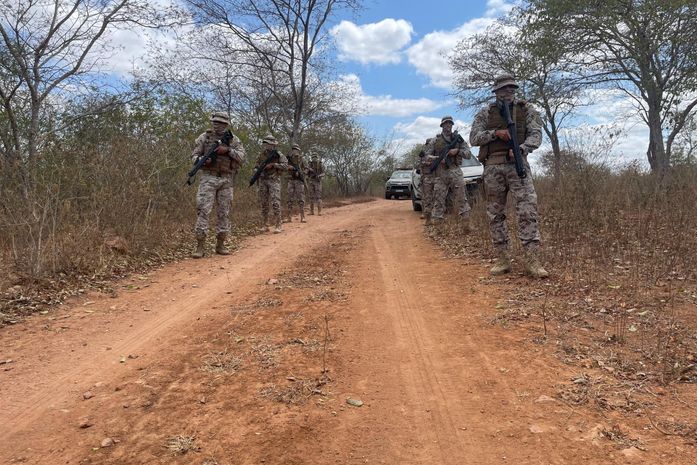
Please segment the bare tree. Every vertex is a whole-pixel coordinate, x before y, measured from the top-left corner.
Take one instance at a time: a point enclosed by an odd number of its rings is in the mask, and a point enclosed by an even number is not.
[[[673,144],[697,105],[697,48],[693,46],[697,33],[697,3],[689,0],[596,0],[580,2],[576,0],[530,0],[528,9],[532,26],[549,48],[563,50],[587,71],[603,78],[606,83],[613,84],[635,102],[639,113],[649,129],[647,157],[653,171],[661,174],[670,166]]]
[[[19,0],[0,3],[0,104],[3,110],[0,139],[3,146],[3,153],[10,163],[17,165],[20,160],[30,166],[35,163],[42,140],[41,122],[53,96],[57,100],[69,98],[87,84],[86,78],[93,75],[112,51],[111,45],[104,40],[108,31],[129,26],[154,27],[166,24],[171,18],[172,9],[159,10],[145,0],[72,0],[68,2],[57,0]]]
[[[552,49],[536,49],[521,27],[523,21],[519,12],[514,12],[508,17],[492,25],[483,32],[463,40],[456,45],[450,59],[450,65],[455,74],[455,95],[463,107],[478,107],[490,100],[492,95],[490,88],[495,76],[504,73],[509,73],[515,76],[521,86],[520,92],[525,99],[540,108],[543,122],[543,128],[550,141],[555,162],[554,175],[560,175],[562,151],[560,137],[566,122],[577,110],[579,106],[590,103],[582,99],[584,83],[574,71],[575,65],[565,60]]]
[[[291,144],[299,141],[303,126],[303,121],[308,112],[308,97],[311,92],[313,67],[315,76],[323,75],[320,69],[316,69],[322,62],[317,60],[321,45],[327,35],[327,27],[333,13],[342,8],[356,8],[358,4],[356,0],[187,0],[196,13],[200,23],[223,26],[230,35],[230,40],[222,33],[219,40],[222,53],[218,56],[232,65],[254,68],[258,71],[245,76],[253,88],[260,89],[273,98],[275,109],[283,114],[289,126],[285,131]]]

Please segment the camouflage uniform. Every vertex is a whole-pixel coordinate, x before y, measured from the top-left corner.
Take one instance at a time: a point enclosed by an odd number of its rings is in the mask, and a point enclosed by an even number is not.
[[[508,93],[518,87],[511,75],[502,75],[495,80],[494,90],[497,94],[497,101],[481,109],[475,116],[470,133],[470,143],[474,146],[481,146],[478,158],[484,165],[484,180],[487,199],[487,212],[489,219],[492,242],[499,252],[499,261],[491,271],[495,274],[511,270],[508,255],[509,237],[506,221],[507,196],[510,191],[514,203],[518,224],[518,237],[526,251],[526,269],[532,274],[540,277],[547,276],[547,272],[540,266],[537,257],[540,240],[538,220],[537,198],[526,156],[539,147],[542,141],[542,124],[539,113],[531,106],[523,101],[508,97],[512,107],[511,115],[516,125],[516,131],[527,176],[522,179],[517,174],[508,141],[499,137],[496,132],[508,129],[498,106],[503,104],[499,92],[508,88]]]
[[[432,219],[439,223],[443,220],[445,213],[446,198],[450,190],[453,196],[453,205],[458,214],[458,219],[467,222],[471,208],[467,200],[465,184],[462,172],[460,168],[462,158],[471,158],[471,152],[466,142],[462,141],[455,146],[458,151],[457,155],[447,155],[450,161],[449,166],[442,162],[437,168],[434,175]],[[431,139],[425,149],[425,162],[431,162],[437,159],[452,141],[453,134],[448,134],[445,128],[442,133]],[[452,128],[453,120],[451,116],[444,116],[441,122],[441,127],[449,124]]]
[[[195,226],[195,232],[197,240],[197,248],[193,255],[195,259],[203,256],[206,235],[209,228],[209,216],[215,204],[217,204],[217,217],[216,228],[218,243],[216,247],[216,252],[222,254],[229,253],[224,245],[230,226],[229,213],[233,198],[233,184],[234,178],[239,168],[244,162],[246,154],[239,138],[233,135],[233,139],[229,146],[221,146],[217,152],[216,161],[201,168],[202,173],[196,198],[197,206],[197,218]],[[212,115],[211,120],[214,125],[214,129],[209,129],[196,139],[191,157],[194,163],[202,156],[206,155],[215,147],[227,128],[229,120],[226,114],[217,112]]]
[[[430,224],[433,206],[433,192],[435,180],[435,175],[430,172],[430,167],[435,157],[427,157],[423,149],[419,155],[420,159],[419,163],[420,173],[421,202],[422,206],[422,218],[426,218],[426,225]],[[431,139],[427,139],[425,146],[429,144]]]
[[[258,180],[258,189],[259,199],[264,227],[268,227],[269,207],[270,204],[274,214],[275,224],[275,228],[274,232],[282,232],[281,217],[281,173],[287,171],[288,164],[286,156],[277,151],[278,155],[277,160],[269,164],[261,173]],[[259,155],[255,164],[255,169],[261,166],[275,148],[277,144],[276,139],[272,136],[266,136],[263,141],[265,148]]]
[[[314,216],[314,206],[317,205],[318,215],[321,215],[322,199],[321,195],[322,191],[322,179],[324,175],[324,167],[321,161],[317,155],[313,154],[310,162],[307,168],[307,181],[309,190],[310,206],[310,214]]]
[[[305,181],[299,177],[302,175],[305,176],[306,167],[298,145],[294,144],[288,159],[288,170],[289,176],[287,186],[288,195],[287,204],[287,212],[288,216],[287,221],[290,222],[292,218],[293,203],[299,204],[301,222],[305,222],[304,208],[305,206]],[[298,169],[296,172],[296,166]]]

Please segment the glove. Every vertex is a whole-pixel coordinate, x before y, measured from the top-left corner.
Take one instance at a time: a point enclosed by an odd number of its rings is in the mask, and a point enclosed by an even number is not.
[[[459,148],[453,148],[448,151],[448,155],[451,156],[456,156],[459,152]]]
[[[215,149],[215,153],[220,156],[224,156],[229,154],[230,148],[226,146],[220,145]]]
[[[270,163],[266,165],[264,169],[265,171],[269,171],[275,168],[276,168],[276,163]]]
[[[495,136],[499,139],[503,140],[505,142],[509,142],[510,140],[510,135],[507,129],[501,129],[495,131]]]

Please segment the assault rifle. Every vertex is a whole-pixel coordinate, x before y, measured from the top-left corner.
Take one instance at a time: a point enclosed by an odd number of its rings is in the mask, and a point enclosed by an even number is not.
[[[268,157],[264,160],[262,164],[257,168],[250,179],[249,187],[250,186],[254,185],[269,163],[273,162],[274,159],[280,158],[278,151],[272,150]]]
[[[193,184],[195,175],[206,163],[209,159],[211,164],[215,163],[217,159],[216,149],[222,145],[229,145],[232,141],[234,136],[230,130],[228,129],[209,151],[206,155],[198,158],[190,172],[187,174],[188,178],[186,183],[189,185]]]
[[[451,165],[448,156],[448,152],[452,149],[458,146],[459,144],[465,142],[461,135],[455,130],[452,134],[452,139],[450,143],[444,150],[440,155],[430,166],[430,173],[435,173],[440,163],[444,160],[447,167]]]
[[[293,163],[290,159],[288,161],[289,165],[293,168],[293,172],[297,174],[299,179],[304,183],[305,183],[305,177],[301,170],[300,169],[299,165]]]
[[[520,179],[524,179],[527,175],[525,169],[519,144],[517,137],[516,125],[512,118],[510,108],[508,104],[504,102],[499,105],[500,112],[507,125],[507,131],[508,129],[510,139],[509,144],[512,151],[513,151],[516,171]]]

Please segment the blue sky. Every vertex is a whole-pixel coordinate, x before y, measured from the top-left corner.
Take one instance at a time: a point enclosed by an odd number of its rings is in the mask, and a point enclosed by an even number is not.
[[[485,28],[510,9],[513,2],[505,0],[465,1],[454,3],[413,2],[391,0],[387,1],[367,1],[359,14],[338,19],[330,31],[336,46],[340,78],[352,87],[361,102],[359,119],[376,137],[394,137],[397,153],[437,133],[441,115],[452,114],[461,131],[468,134],[473,111],[459,109],[451,95],[451,74],[445,57],[460,40]],[[575,139],[582,138],[599,126],[616,126],[624,131],[623,136],[613,149],[613,157],[626,161],[633,159],[644,160],[647,138],[645,126],[635,117],[627,116],[635,113],[626,100],[611,92],[601,96],[595,91],[596,103],[584,109],[570,131]]]
[[[355,116],[378,140],[393,139],[391,146],[397,155],[438,132],[440,118],[447,113],[455,118],[457,128],[464,134],[468,134],[473,111],[460,110],[452,97],[452,77],[446,57],[460,40],[481,31],[512,8],[513,0],[460,1],[456,3],[444,3],[391,0],[386,1],[364,0],[362,11],[355,14],[345,12],[336,17],[330,27],[330,37],[333,41],[333,52],[337,59],[337,78],[350,87],[361,111]],[[593,138],[597,128],[611,126],[624,131],[612,151],[612,158],[624,161],[639,159],[644,163],[648,137],[646,127],[638,118],[628,99],[616,93],[592,91],[597,103],[585,108],[569,130],[574,141]],[[140,64],[140,56],[145,53],[144,38],[148,38],[167,48],[173,48],[175,39],[170,35],[146,31],[142,33],[120,30],[113,33],[111,40],[122,47],[122,52],[111,60],[113,71],[124,75]],[[546,149],[544,145],[530,158],[534,166],[536,154]]]

